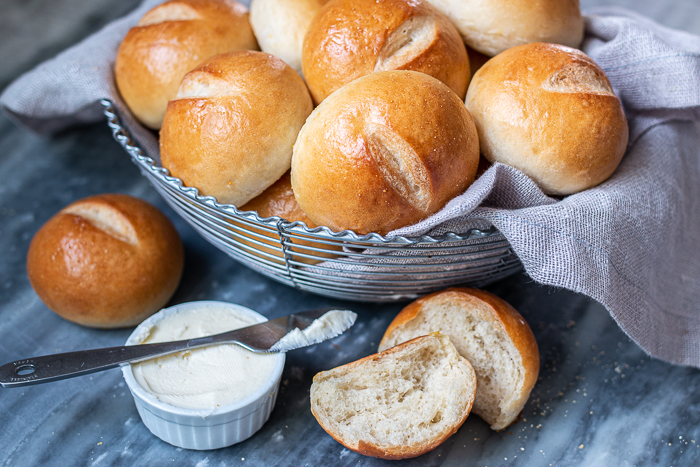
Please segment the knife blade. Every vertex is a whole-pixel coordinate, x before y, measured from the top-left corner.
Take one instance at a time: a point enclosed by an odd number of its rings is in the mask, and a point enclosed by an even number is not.
[[[247,327],[210,336],[180,341],[94,349],[29,358],[11,362],[0,367],[0,385],[7,388],[25,386],[60,380],[102,371],[130,363],[134,363],[180,351],[198,348],[216,344],[235,344],[257,353],[284,352],[297,348],[315,344],[337,336],[353,325],[357,315],[350,310],[335,310],[331,308],[322,308],[292,314]]]

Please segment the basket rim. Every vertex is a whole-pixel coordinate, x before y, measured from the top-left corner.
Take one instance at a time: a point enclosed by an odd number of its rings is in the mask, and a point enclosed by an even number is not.
[[[448,232],[438,235],[403,236],[399,235],[385,236],[375,232],[362,235],[358,234],[351,230],[335,231],[326,226],[319,226],[311,229],[302,221],[291,222],[278,216],[264,218],[260,217],[256,211],[241,211],[235,205],[220,203],[212,196],[201,195],[196,187],[187,187],[181,179],[170,175],[168,169],[158,165],[154,159],[148,156],[144,152],[131,137],[128,131],[121,123],[114,103],[109,99],[102,99],[98,102],[103,106],[103,111],[114,138],[126,151],[140,168],[147,171],[159,181],[173,189],[195,203],[203,204],[217,211],[277,229],[281,233],[285,232],[315,236],[328,239],[361,243],[384,244],[398,244],[411,245],[444,243],[493,237],[503,235],[493,224],[488,229],[472,228],[463,233]],[[488,223],[489,222],[475,217],[475,221],[481,220]]]

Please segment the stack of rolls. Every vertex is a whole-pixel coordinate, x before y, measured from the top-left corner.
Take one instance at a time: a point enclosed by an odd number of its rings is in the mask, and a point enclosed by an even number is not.
[[[232,0],[172,0],[150,11],[124,39],[115,68],[117,84],[127,105],[144,124],[160,131],[161,164],[176,178],[223,203],[258,212],[261,218],[273,217],[362,234],[387,234],[435,215],[453,198],[463,193],[491,163],[509,164],[530,177],[546,193],[564,197],[603,183],[618,167],[627,145],[628,129],[622,105],[601,67],[577,49],[583,38],[583,22],[577,0],[253,0],[250,25],[246,8]],[[451,289],[416,301],[397,316],[382,340],[379,354],[317,376],[311,390],[312,411],[324,428],[348,448],[364,454],[393,459],[416,456],[433,449],[458,429],[472,409],[498,431],[516,422],[538,377],[539,361],[537,345],[527,324],[511,306],[490,294],[470,289]],[[282,265],[290,260],[309,265],[330,257],[327,245],[310,236],[282,249],[278,233],[233,220],[229,225],[245,252]],[[413,405],[418,393],[436,404]],[[400,425],[385,420],[399,412],[404,415]],[[367,433],[365,428],[377,422],[383,433]],[[421,382],[439,380],[437,388]]]
[[[175,176],[222,203],[244,206],[291,171],[289,194],[295,199],[295,211],[274,213],[287,220],[357,232],[386,234],[429,217],[471,186],[479,167],[498,162],[510,165],[530,176],[547,194],[566,196],[604,182],[620,163],[627,144],[628,131],[623,109],[602,69],[578,49],[584,33],[578,0],[530,2],[522,0],[384,0],[253,0],[249,24],[246,8],[232,0],[172,0],[148,12],[123,41],[115,68],[117,83],[126,102],[142,122],[156,129],[163,120],[160,138],[162,164]],[[145,66],[159,79],[138,81]],[[184,44],[198,44],[184,60]],[[235,49],[255,49],[259,43],[263,53]],[[254,203],[255,210],[266,209]]]

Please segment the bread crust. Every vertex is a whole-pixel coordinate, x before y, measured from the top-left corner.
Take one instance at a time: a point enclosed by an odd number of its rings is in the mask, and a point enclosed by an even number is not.
[[[265,218],[277,216],[282,218],[290,222],[300,221],[305,222],[308,227],[312,228],[317,227],[306,215],[299,206],[296,200],[291,183],[290,173],[288,170],[283,176],[261,194],[244,205],[239,209],[242,211],[256,211],[261,218]]]
[[[317,227],[300,208],[293,193],[289,170],[280,179],[268,188],[264,192],[241,207],[240,211],[256,211],[261,218],[280,217],[290,222],[303,222],[311,229]],[[257,229],[247,224],[240,223],[241,228],[270,238],[270,242],[255,235],[247,235],[253,239],[277,248],[267,248],[245,240],[240,241],[253,248],[278,257],[283,263],[285,257],[283,253],[278,250],[280,238],[278,232],[272,233],[268,230]],[[310,254],[323,258],[334,258],[335,254],[314,252],[301,248],[289,247],[289,253],[294,260],[307,264],[315,264],[321,261],[292,254],[296,252]],[[310,241],[293,239],[292,243],[329,250],[340,250],[342,247],[315,242],[309,237]]]
[[[452,304],[459,305],[466,310],[471,308],[468,298],[475,297],[489,306],[490,316],[479,316],[489,321],[493,327],[503,330],[514,345],[522,360],[522,366],[524,370],[524,378],[516,405],[522,408],[525,404],[538,378],[540,365],[538,345],[530,327],[521,315],[507,302],[495,295],[486,291],[471,288],[459,287],[444,290],[427,295],[407,305],[394,319],[389,325],[379,345],[379,349],[385,348],[393,333],[398,331],[405,325],[416,318],[426,308],[437,302],[448,302]],[[443,329],[434,329],[449,335],[451,330]],[[480,415],[475,406],[474,413]],[[513,417],[512,423],[516,421],[518,417]],[[507,426],[498,427],[494,429],[503,429]]]
[[[578,47],[583,39],[584,25],[578,0],[426,0],[446,15],[455,24],[466,44],[476,50],[489,56],[493,56],[509,48],[532,42],[546,42],[560,44],[571,47]]]
[[[394,69],[419,71],[430,75],[443,82],[463,99],[469,82],[469,63],[466,50],[458,32],[445,16],[422,0],[408,2],[404,0],[335,0],[326,4],[314,19],[305,36],[302,55],[302,70],[316,105],[345,84],[376,71],[385,71]]]
[[[410,71],[386,71],[364,76],[343,87],[317,107],[303,127],[295,144],[291,175],[293,189],[300,207],[312,221],[338,231],[349,229],[361,234],[372,232],[384,233],[416,222],[439,210],[451,199],[462,192],[473,182],[478,164],[478,138],[471,116],[457,96],[442,83],[426,74]]]
[[[467,95],[466,104],[475,121],[479,135],[482,154],[492,162],[500,162],[517,168],[533,179],[546,194],[569,195],[595,186],[609,178],[622,160],[628,141],[628,127],[620,99],[615,95],[604,71],[587,56],[578,50],[552,44],[534,43],[509,49],[490,60],[475,75]]]
[[[283,175],[290,167],[293,144],[306,118],[312,112],[312,102],[302,78],[280,59],[262,52],[238,51],[215,56],[201,64],[186,75],[175,99],[169,102],[160,135],[161,162],[173,176],[181,178],[186,185],[198,188],[201,194],[213,196],[220,202],[241,206],[260,194]]]
[[[27,257],[27,270],[30,281],[37,294],[49,308],[67,320],[90,327],[105,328],[129,327],[135,325],[165,305],[177,288],[183,269],[184,254],[180,237],[170,221],[156,208],[142,200],[121,194],[103,194],[76,201],[53,216],[33,237]]]
[[[323,429],[335,440],[349,449],[363,455],[390,460],[398,460],[416,457],[426,453],[436,448],[448,438],[458,431],[470,413],[475,398],[472,393],[462,418],[456,424],[436,438],[427,443],[416,446],[384,447],[361,440],[355,445],[343,438],[341,434],[333,432],[331,428],[325,422],[324,417],[317,413],[312,402],[311,407],[312,413]],[[341,369],[348,372],[371,361],[376,361],[394,353],[400,353],[426,339],[442,337],[437,333],[425,336],[420,336],[381,352],[363,358],[326,372],[321,372],[314,376],[314,384],[330,372]],[[470,363],[462,357],[458,357],[468,370],[471,370],[472,377],[474,377],[473,370]]]
[[[237,50],[258,50],[257,43],[249,23],[247,7],[232,0],[171,0],[150,10],[139,23],[127,33],[118,50],[115,65],[115,80],[121,96],[136,118],[148,128],[160,129],[168,101],[175,97],[180,83],[185,74],[203,61],[217,54]]]

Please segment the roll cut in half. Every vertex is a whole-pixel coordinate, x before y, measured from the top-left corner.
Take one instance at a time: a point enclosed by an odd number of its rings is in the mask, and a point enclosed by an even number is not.
[[[319,103],[343,85],[373,72],[392,70],[411,70],[423,72],[443,82],[463,99],[469,80],[469,63],[464,45],[456,29],[445,16],[422,0],[385,0],[380,2],[373,0],[333,0],[324,6],[309,28],[305,38],[302,59],[303,73],[315,102]]]
[[[219,55],[211,58],[187,74],[182,82],[175,99],[169,102],[160,136],[161,162],[173,176],[181,178],[186,185],[198,188],[201,194],[214,196],[219,202],[241,206],[262,192],[282,176],[290,167],[293,144],[306,118],[312,110],[312,102],[304,83],[298,74],[281,60],[263,52],[242,51]]]
[[[493,56],[509,48],[533,42],[544,42],[555,43],[577,48],[583,39],[584,25],[578,0],[427,0],[454,23],[467,45],[480,52],[489,56]]]
[[[451,288],[422,298],[410,304],[399,313],[389,326],[378,348],[382,351],[419,336],[435,332],[447,334],[461,356],[471,363],[476,373],[477,387],[473,410],[495,430],[503,429],[515,421],[521,412],[537,380],[539,369],[539,356],[537,344],[530,328],[520,314],[505,301],[488,292],[466,288]]]
[[[479,133],[481,153],[491,162],[500,162],[517,168],[533,179],[546,194],[567,195],[596,186],[610,177],[621,161],[628,143],[628,127],[620,99],[614,93],[610,83],[602,69],[585,54],[577,50],[554,44],[534,43],[509,49],[488,61],[474,76],[466,98],[466,104],[474,119]]]
[[[206,59],[214,55],[235,50],[257,50],[257,44],[248,20],[248,12],[245,6],[232,0],[171,0],[150,10],[127,34],[120,46],[115,62],[115,78],[120,94],[136,118],[148,128],[160,129],[168,101],[175,97],[180,83],[185,74]]]
[[[437,447],[458,430],[470,412],[477,383],[472,367],[467,360],[459,356],[447,337],[438,334],[420,337],[385,351],[316,375],[310,390],[311,411],[323,429],[344,446],[360,454],[387,459],[403,459],[419,456]]]
[[[361,233],[377,232],[384,233],[417,222],[442,208],[448,200],[461,193],[473,182],[479,161],[478,138],[471,116],[456,94],[439,81],[425,74],[411,71],[386,71],[372,74],[351,82],[333,94],[316,108],[303,127],[295,144],[291,175],[293,189],[300,207],[312,221],[338,231],[348,229]]]
[[[296,71],[301,74],[302,70],[301,60],[303,41],[307,30],[312,20],[327,0],[252,0],[250,8],[250,22],[262,51],[272,54],[280,58],[288,64]]]
[[[33,288],[44,303],[63,318],[82,325],[100,328],[116,328],[136,325],[165,305],[177,288],[183,269],[183,247],[179,236],[172,224],[157,208],[142,200],[121,194],[103,194],[76,201],[63,209],[50,219],[35,235],[30,245],[27,260],[27,272]]]

